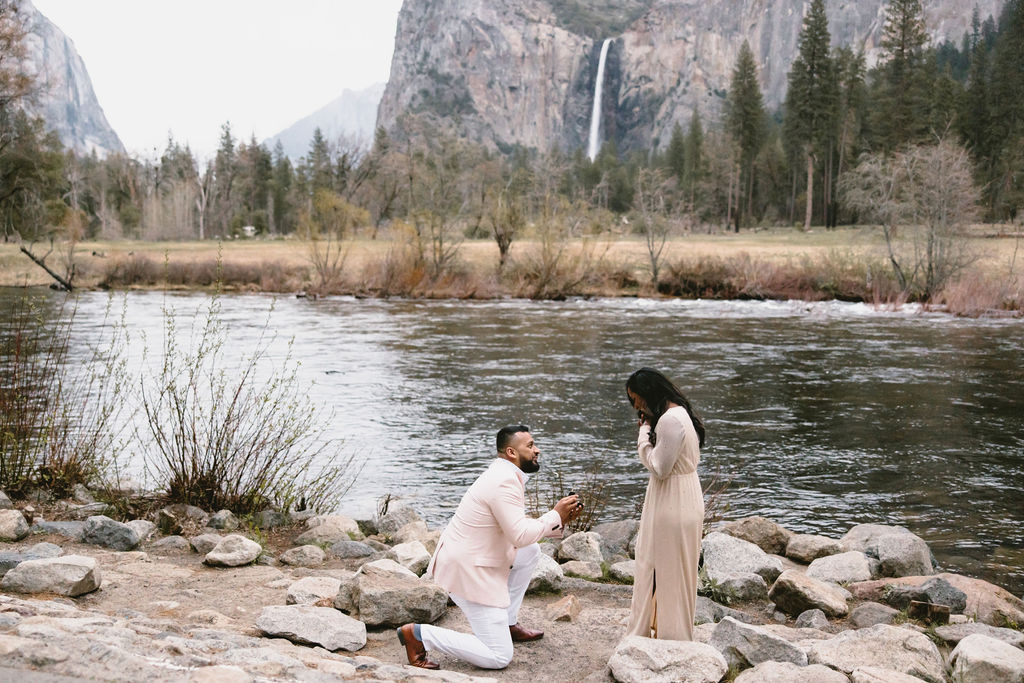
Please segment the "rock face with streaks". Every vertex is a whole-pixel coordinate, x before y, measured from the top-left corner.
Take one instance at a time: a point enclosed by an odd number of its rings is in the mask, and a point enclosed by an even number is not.
[[[677,122],[685,129],[694,109],[714,120],[720,113],[740,47],[746,38],[757,60],[767,107],[774,108],[782,103],[807,1],[799,0],[619,0],[454,0],[442,3],[425,0],[407,0],[399,15],[391,75],[378,111],[377,125],[399,135],[412,131],[404,117],[409,114],[420,115],[458,134],[503,150],[518,145],[545,150],[555,146],[570,150],[586,148],[599,57],[603,39],[612,39],[607,56],[602,101],[602,140],[614,140],[620,150],[665,147]],[[825,0],[833,44],[864,50],[869,66],[878,61],[887,0]],[[950,39],[959,44],[976,4],[982,17],[998,16],[1002,0],[943,0],[925,4],[927,29],[933,42]]]
[[[80,153],[89,154],[95,151],[100,157],[112,153],[125,153],[125,147],[108,122],[95,94],[84,62],[77,52],[72,40],[33,6],[29,0],[21,0],[21,10],[25,16],[28,33],[25,39],[26,54],[23,64],[24,71],[34,76],[39,89],[37,101],[28,105],[30,112],[44,120],[48,128],[56,132],[64,145]]]

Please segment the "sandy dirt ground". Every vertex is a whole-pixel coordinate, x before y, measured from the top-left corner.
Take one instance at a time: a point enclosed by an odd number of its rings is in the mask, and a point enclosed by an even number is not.
[[[160,551],[143,544],[138,551],[117,552],[74,542],[57,535],[35,535],[18,543],[0,543],[0,552],[23,550],[27,545],[45,541],[62,546],[64,553],[94,556],[102,568],[102,589],[73,599],[79,609],[94,610],[113,616],[123,616],[132,611],[154,619],[168,620],[185,625],[205,624],[210,627],[251,636],[261,636],[254,625],[264,606],[285,604],[288,585],[301,577],[358,568],[359,561],[331,559],[317,569],[258,565],[230,569],[206,567],[198,553],[187,551]],[[517,645],[513,662],[502,671],[487,671],[443,655],[433,655],[445,670],[517,683],[607,681],[606,664],[623,633],[628,616],[631,587],[569,579],[561,595],[543,594],[526,596],[519,621],[526,626],[546,631],[543,640]],[[366,647],[354,654],[369,656],[391,664],[406,664],[405,652],[398,642],[393,628],[368,628]],[[551,622],[545,614],[548,605],[572,593],[582,602],[582,611],[574,622]],[[435,625],[469,632],[468,626],[459,608],[450,604],[446,613]],[[271,540],[272,550],[282,551],[292,546],[280,538]]]

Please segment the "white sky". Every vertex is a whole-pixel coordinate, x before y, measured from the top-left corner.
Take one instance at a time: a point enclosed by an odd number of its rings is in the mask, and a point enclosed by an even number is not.
[[[254,132],[258,141],[270,137],[340,96],[344,89],[358,90],[388,80],[400,0],[32,0],[35,7],[70,38],[84,61],[101,108],[131,155],[157,157],[165,148],[169,132],[203,158],[217,149],[222,124],[229,121],[234,138],[247,141]]]

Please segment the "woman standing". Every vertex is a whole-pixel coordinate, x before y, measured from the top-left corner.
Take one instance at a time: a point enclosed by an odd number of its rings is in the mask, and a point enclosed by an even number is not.
[[[626,634],[674,640],[692,640],[692,634],[704,511],[703,493],[696,471],[705,437],[703,424],[679,389],[660,371],[642,367],[632,374],[626,382],[627,395],[639,418],[638,453],[641,462],[650,472],[635,548],[636,569],[629,625]]]

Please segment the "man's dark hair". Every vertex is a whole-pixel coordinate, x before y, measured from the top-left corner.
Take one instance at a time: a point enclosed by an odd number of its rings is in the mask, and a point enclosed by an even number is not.
[[[496,441],[497,452],[502,453],[512,440],[513,436],[517,433],[522,432],[530,432],[530,428],[525,425],[510,425],[502,428],[497,432]]]

